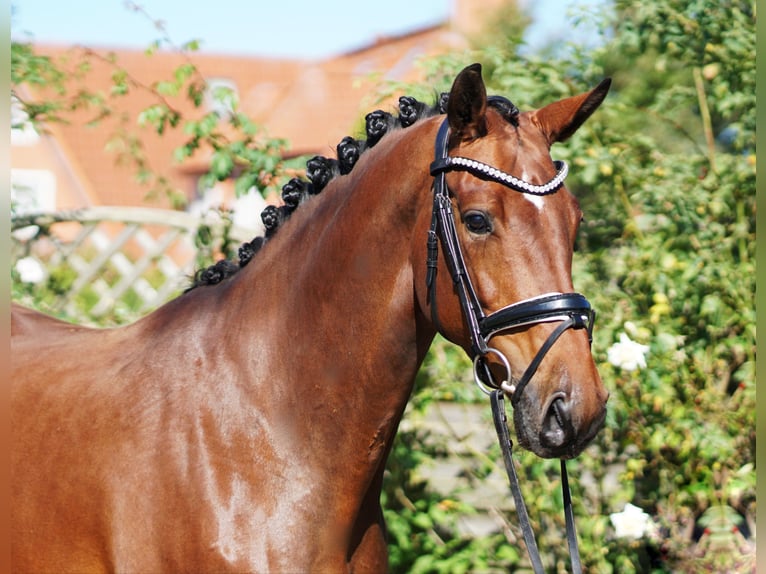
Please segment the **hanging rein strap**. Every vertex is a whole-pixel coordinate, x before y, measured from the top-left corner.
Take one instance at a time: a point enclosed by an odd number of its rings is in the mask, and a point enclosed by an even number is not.
[[[524,539],[535,574],[544,574],[544,570],[523,497],[521,492],[518,478],[512,456],[512,442],[509,434],[502,390],[495,390],[490,395],[491,407],[495,428],[500,445],[506,470],[509,480],[516,510]]]
[[[466,158],[448,156],[448,123],[445,119],[439,129],[436,140],[435,160],[431,166],[434,193],[432,219],[427,239],[427,283],[433,325],[441,332],[436,297],[436,279],[439,242],[444,250],[444,258],[458,296],[471,339],[471,351],[475,368],[481,363],[481,379],[494,389],[489,392],[494,422],[522,531],[535,574],[545,573],[521,492],[512,456],[512,442],[509,435],[504,404],[504,393],[509,392],[514,406],[550,348],[567,329],[587,329],[590,339],[595,315],[587,299],[578,293],[556,293],[530,299],[505,307],[487,316],[482,309],[466,268],[458,240],[452,204],[445,177],[446,172],[452,170],[464,170],[480,177],[493,180],[521,193],[540,195],[555,193],[562,184],[567,174],[567,165],[563,162],[553,162],[558,172],[553,179],[542,185],[531,184],[484,163]],[[508,380],[496,385],[484,358],[491,353],[501,354],[487,345],[489,340],[496,332],[549,321],[560,322],[541,347],[516,385],[511,384],[511,374],[508,365]],[[568,545],[574,574],[582,573],[565,461],[561,459],[562,486]]]
[[[535,574],[544,574],[544,570],[535,538],[521,491],[518,477],[512,457],[512,449],[513,445],[508,430],[504,399],[504,391],[498,389],[491,392],[490,397],[491,407],[495,428],[501,449],[506,470],[509,479],[510,487],[523,536],[532,565]],[[574,516],[565,459],[560,459],[560,466],[562,481],[562,489],[568,546],[573,574],[582,574],[582,569],[574,520]]]

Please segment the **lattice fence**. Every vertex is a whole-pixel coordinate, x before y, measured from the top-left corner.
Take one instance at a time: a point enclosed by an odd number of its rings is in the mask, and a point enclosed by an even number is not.
[[[208,264],[258,233],[235,226],[224,216],[214,212],[202,218],[181,212],[146,208],[112,207],[96,207],[76,211],[12,217],[11,257],[14,299],[39,307],[54,314],[90,323],[120,323],[134,319],[175,296],[187,286],[196,268]]]

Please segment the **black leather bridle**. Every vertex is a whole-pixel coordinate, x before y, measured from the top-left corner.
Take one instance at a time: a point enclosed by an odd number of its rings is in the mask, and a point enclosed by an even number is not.
[[[433,188],[434,193],[432,219],[427,242],[427,276],[432,320],[436,328],[440,330],[436,300],[436,278],[439,242],[444,252],[444,258],[455,288],[469,332],[475,379],[480,388],[491,397],[493,416],[523,533],[534,570],[538,574],[544,571],[518,483],[518,479],[511,456],[512,443],[508,432],[504,403],[504,393],[510,396],[512,405],[516,407],[522,393],[551,347],[567,329],[587,329],[590,340],[596,315],[587,299],[579,293],[550,293],[508,305],[487,315],[482,308],[470,279],[460,247],[450,193],[446,184],[446,171],[464,170],[478,177],[495,181],[517,192],[541,196],[555,193],[562,186],[567,173],[566,162],[556,161],[557,175],[544,185],[532,184],[480,161],[448,155],[449,124],[446,118],[438,130],[435,146],[435,159],[429,170],[434,179]],[[543,344],[519,380],[513,383],[509,362],[501,352],[489,346],[489,340],[497,333],[521,328],[542,322],[560,322]],[[561,465],[568,541],[574,573],[580,573],[581,569],[565,463],[562,458]],[[495,382],[487,364],[487,357],[491,354],[497,356],[506,369],[507,378],[499,383]]]

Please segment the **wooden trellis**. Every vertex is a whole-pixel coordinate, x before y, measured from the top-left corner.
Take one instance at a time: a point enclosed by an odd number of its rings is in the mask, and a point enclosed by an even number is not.
[[[235,245],[251,239],[258,232],[234,226],[217,213],[203,218],[182,212],[145,208],[119,207],[95,207],[81,210],[48,214],[26,215],[12,218],[12,265],[18,270],[16,264],[23,258],[27,267],[39,265],[39,272],[33,281],[18,272],[12,275],[17,283],[29,282],[28,291],[45,290],[44,304],[53,312],[86,319],[103,317],[116,312],[122,319],[130,320],[160,305],[185,287],[199,264],[201,254],[213,259],[225,248],[224,244]],[[194,241],[200,234],[205,236],[205,242]]]

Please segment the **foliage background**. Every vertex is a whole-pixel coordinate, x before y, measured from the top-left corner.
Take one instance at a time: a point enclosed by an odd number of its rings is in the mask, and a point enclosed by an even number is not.
[[[661,0],[645,3],[618,0],[595,18],[600,40],[596,47],[560,46],[544,54],[528,55],[520,42],[524,21],[507,14],[474,52],[425,62],[434,89],[446,90],[455,72],[472,61],[482,61],[489,91],[509,96],[520,108],[527,109],[589,89],[605,76],[613,77],[613,89],[604,105],[567,144],[558,145],[553,155],[571,163],[570,188],[579,198],[585,213],[575,264],[575,284],[599,312],[592,349],[611,396],[606,427],[593,446],[570,465],[578,531],[586,570],[593,572],[751,572],[755,564],[755,29],[756,3],[738,0]],[[383,498],[390,535],[392,572],[461,572],[522,571],[529,566],[514,515],[506,515],[494,536],[470,537],[458,529],[458,517],[476,511],[455,495],[441,495],[422,479],[422,465],[447,451],[415,423],[399,433],[388,467]],[[526,498],[548,571],[557,572],[568,569],[561,500],[557,464],[520,453],[517,457]],[[192,123],[187,151],[209,144],[220,154],[211,177],[230,177],[236,164],[248,183],[272,182],[282,168],[277,158],[282,142],[257,142],[257,127],[235,114],[243,135],[241,141],[222,140],[201,122]],[[471,386],[469,365],[460,352],[438,339],[424,363],[407,417],[417,423],[439,400],[482,402],[484,397]],[[56,86],[55,70],[25,45],[12,46],[12,86],[29,80]],[[608,363],[606,350],[623,334],[649,347],[646,369],[625,371]],[[609,517],[631,502],[650,514],[652,527],[638,539],[618,538]],[[102,102],[63,93],[44,102],[25,102],[32,118],[49,119],[73,106],[90,105],[103,110]],[[193,66],[175,76],[176,83],[154,85],[150,89],[195,97]],[[160,99],[148,118],[158,131],[185,123]],[[495,448],[467,468],[474,485],[501,463]],[[582,15],[582,24],[594,25],[594,14]],[[402,86],[387,86],[380,91],[385,95]]]

